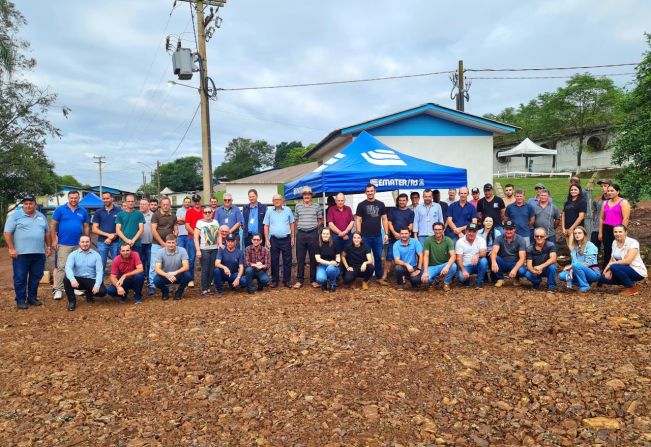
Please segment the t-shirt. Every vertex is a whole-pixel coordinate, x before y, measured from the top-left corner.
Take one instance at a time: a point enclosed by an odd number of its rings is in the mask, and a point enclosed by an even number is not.
[[[361,225],[361,234],[366,237],[377,237],[382,235],[382,216],[386,214],[386,208],[383,202],[378,200],[371,201],[365,200],[358,204],[355,215],[362,218]]]
[[[328,261],[332,261],[336,260],[337,251],[336,244],[331,245],[324,243],[319,247],[318,252],[321,258],[322,259]]]
[[[399,233],[401,228],[407,228],[414,222],[415,212],[409,209],[389,208],[387,215],[388,219],[392,224],[395,231]],[[389,238],[391,241],[395,241],[396,239],[390,231]]]
[[[646,267],[641,258],[639,248],[640,250],[640,246],[638,241],[629,237],[626,237],[624,244],[622,248],[618,248],[617,241],[613,241],[612,248],[612,257],[616,260],[621,260],[625,258],[629,250],[634,249],[638,249],[637,253],[635,257],[630,265],[631,268],[641,276],[645,278],[647,277],[647,271]]]
[[[355,268],[361,267],[362,263],[367,262],[367,255],[371,253],[370,249],[362,242],[358,248],[351,244],[345,247],[342,254],[345,255],[348,266]]]
[[[506,216],[512,221],[516,228],[516,233],[522,237],[529,238],[531,228],[529,224],[531,217],[534,217],[534,208],[525,202],[522,206],[518,206],[515,202],[506,208]]]
[[[528,246],[526,250],[526,259],[531,260],[534,267],[542,264],[548,261],[550,258],[551,253],[556,253],[557,251],[556,246],[553,242],[545,241],[545,243],[540,250],[537,249],[534,243]]]
[[[526,251],[527,246],[526,242],[522,237],[517,234],[515,234],[511,242],[507,242],[506,235],[499,236],[495,241],[495,245],[500,247],[498,254],[502,259],[508,262],[517,262],[519,259],[519,251]]]
[[[121,224],[121,230],[125,237],[129,239],[133,238],[139,230],[139,224],[145,224],[145,219],[143,213],[138,210],[131,211],[133,212],[121,211],[116,218],[116,224]],[[141,246],[141,238],[138,238],[133,245],[137,246]],[[123,245],[124,243],[121,238],[119,241],[119,246]]]
[[[119,279],[123,274],[131,272],[135,270],[138,265],[142,265],[141,259],[138,253],[134,251],[132,251],[128,259],[124,259],[121,255],[116,256],[112,261],[110,274],[115,276]]]
[[[593,225],[592,232],[598,232],[599,230],[600,216],[603,205],[608,199],[604,199],[603,195],[600,195],[597,201],[595,201],[594,209],[593,210],[594,214],[593,219]]]
[[[335,227],[341,231],[345,230],[349,226],[350,222],[354,220],[351,208],[345,205],[341,211],[335,206],[330,207],[327,212],[327,221],[328,223],[332,222],[335,226]]]
[[[318,224],[318,219],[322,218],[321,207],[316,203],[311,203],[310,205],[306,205],[302,202],[296,204],[295,209],[295,221],[297,221],[297,229],[307,231],[316,229]]]
[[[188,209],[185,215],[185,223],[189,225],[193,230],[196,226],[196,223],[203,218],[203,207],[196,209],[193,207]],[[193,236],[193,232],[188,232],[188,236]]]
[[[549,203],[543,209],[538,202],[535,203],[537,204],[533,206],[535,218],[534,228],[543,227],[547,232],[548,236],[554,236],[555,234],[554,222],[560,218],[560,212],[557,207]]]
[[[579,216],[580,212],[587,213],[587,203],[584,197],[576,200],[568,200],[565,204],[563,210],[565,216],[564,221],[565,229],[569,229],[574,223]],[[579,225],[583,224],[579,221]]]
[[[399,259],[408,264],[414,267],[418,266],[418,257],[417,255],[422,253],[423,249],[421,244],[418,239],[410,238],[407,245],[404,245],[401,240],[396,241],[393,245],[393,253],[394,259]]]
[[[35,211],[33,218],[26,214],[23,209],[18,209],[9,216],[4,228],[4,232],[11,233],[12,235],[14,246],[18,255],[29,254],[45,254],[45,241],[44,236],[49,230],[47,219],[42,213]]]
[[[199,242],[201,250],[211,250],[218,249],[219,226],[220,226],[217,220],[206,221],[202,219],[197,222],[195,228],[199,233]]]
[[[455,250],[453,241],[448,236],[443,236],[441,242],[437,242],[434,236],[431,236],[426,238],[424,245],[424,251],[429,252],[428,266],[433,266],[447,263],[450,258],[449,252]]]
[[[491,217],[493,220],[495,226],[500,227],[502,222],[501,210],[505,209],[505,204],[502,198],[495,196],[493,196],[492,200],[489,201],[484,197],[480,199],[477,204],[477,211],[483,213],[484,218],[487,217]]]
[[[166,236],[169,234],[173,234],[174,230],[174,225],[176,225],[177,219],[175,215],[171,211],[167,214],[163,214],[160,208],[153,215],[151,223],[157,225],[156,231],[162,240],[165,241]],[[156,243],[155,239],[153,242]]]
[[[156,253],[155,264],[159,264],[162,266],[160,268],[165,272],[175,271],[181,268],[183,261],[189,261],[188,255],[186,250],[182,247],[177,246],[174,252],[170,253],[166,248],[159,249]]]
[[[183,207],[177,209],[176,214],[177,218],[184,220],[185,220],[186,215],[189,208],[187,209]],[[184,225],[185,224],[179,224],[178,227],[178,235],[181,236],[187,236],[188,234],[187,230]]]
[[[484,239],[480,237],[476,237],[472,244],[469,243],[466,237],[461,237],[463,238],[458,239],[455,245],[455,253],[458,255],[462,255],[462,261],[463,265],[467,265],[471,264],[472,258],[483,250],[486,250],[486,243]]]
[[[143,233],[140,239],[142,244],[151,244],[153,239],[151,229],[151,223],[153,216],[153,214],[150,210],[147,214],[143,213],[145,219],[145,223]]]
[[[67,203],[56,208],[53,215],[53,220],[59,223],[57,231],[58,237],[58,243],[62,245],[75,246],[79,243],[79,239],[83,232],[83,224],[85,223],[90,224],[90,219],[88,213],[83,207],[78,207],[74,210],[71,209]]]
[[[221,264],[227,267],[232,273],[236,273],[239,269],[239,265],[244,265],[244,254],[242,250],[236,247],[233,251],[229,251],[227,248],[219,249],[216,258]]]
[[[110,210],[103,208],[98,209],[94,214],[92,221],[93,224],[98,224],[98,228],[102,231],[108,233],[116,233],[116,220],[117,216],[122,210],[114,205]]]

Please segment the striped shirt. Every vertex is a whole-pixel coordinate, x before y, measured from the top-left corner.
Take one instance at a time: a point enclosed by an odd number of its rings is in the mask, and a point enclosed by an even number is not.
[[[297,222],[297,229],[299,230],[308,231],[316,229],[318,225],[318,219],[321,218],[321,207],[316,203],[311,203],[310,205],[306,205],[302,202],[295,205],[295,214]]]

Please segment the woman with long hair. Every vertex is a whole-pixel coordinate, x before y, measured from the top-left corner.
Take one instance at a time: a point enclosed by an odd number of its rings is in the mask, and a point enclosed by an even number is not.
[[[568,240],[573,234],[575,228],[583,224],[587,210],[587,203],[580,185],[576,184],[571,184],[569,188],[568,195],[561,214],[561,227],[565,236]]]
[[[615,226],[613,230],[615,240],[612,245],[612,252],[611,257],[600,278],[600,283],[619,285],[624,285],[624,290],[620,291],[619,295],[624,296],[630,296],[637,295],[639,292],[635,286],[635,282],[640,281],[648,276],[646,267],[640,256],[640,246],[638,241],[627,236],[627,230],[626,226],[620,224]]]
[[[479,230],[477,234],[482,237],[486,241],[487,249],[488,254],[492,249],[494,242],[502,233],[499,229],[495,228],[493,218],[489,216],[486,216],[483,221],[483,228]]]
[[[368,289],[368,282],[374,271],[373,258],[370,248],[363,243],[361,234],[357,232],[353,234],[352,243],[345,248],[341,255],[343,264],[345,269],[344,276],[344,283],[347,285],[353,285],[357,277],[361,277],[363,281],[362,289]]]
[[[601,210],[599,230],[598,236],[599,240],[603,242],[604,248],[603,266],[607,265],[611,258],[613,241],[615,240],[613,230],[616,225],[621,225],[628,226],[631,209],[630,203],[620,195],[620,188],[618,184],[613,184],[608,187],[606,194],[609,199],[603,203]]]
[[[579,293],[587,293],[590,288],[590,284],[598,280],[600,276],[600,271],[597,260],[598,254],[598,249],[588,238],[587,230],[583,226],[579,226],[574,229],[572,236],[569,239],[568,245],[570,249],[571,259],[571,264],[565,267],[559,275],[559,281],[566,281],[569,274],[572,284],[579,286]]]
[[[328,290],[335,293],[337,279],[340,274],[340,255],[337,251],[328,227],[321,229],[319,237],[319,246],[315,257],[317,265],[316,276],[316,280],[321,286],[324,291]]]

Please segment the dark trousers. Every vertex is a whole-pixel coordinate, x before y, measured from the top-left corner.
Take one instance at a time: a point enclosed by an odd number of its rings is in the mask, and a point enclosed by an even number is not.
[[[201,249],[201,256],[200,260],[201,272],[201,290],[208,290],[210,287],[213,280],[213,271],[215,267],[215,263],[218,249],[214,249],[208,250]]]
[[[214,279],[215,285],[217,292],[222,292],[224,282],[225,282],[232,286],[238,275],[238,270],[232,271],[230,275],[226,274],[223,269],[219,268],[215,268],[213,272]],[[240,277],[240,286],[245,287],[247,282],[245,276]]]
[[[151,251],[152,245],[151,243],[149,244],[141,244],[141,250],[140,254],[144,272],[147,273],[149,272],[151,257]]]
[[[364,244],[372,251],[375,271],[375,275],[376,279],[381,279],[383,275],[382,262],[383,240],[383,236],[370,237],[364,236],[363,239]]]
[[[610,268],[612,275],[612,279],[608,279],[602,274],[599,280],[600,283],[612,285],[622,285],[627,288],[633,287],[635,281],[636,282],[645,279],[635,271],[630,265],[618,264],[613,264]]]
[[[499,267],[499,271],[495,273],[498,280],[503,279],[504,275],[508,275],[513,268],[514,268],[518,261],[508,261],[497,255],[496,260]],[[518,270],[515,277],[524,277],[527,271],[526,267],[523,264]]]
[[[283,271],[283,283],[288,284],[291,279],[292,256],[291,237],[287,236],[283,238],[278,238],[274,236],[270,236],[271,250],[270,249],[271,261],[272,282],[277,284],[279,281],[280,257],[282,253]]]
[[[257,291],[261,291],[269,282],[269,277],[266,270],[255,269],[252,267],[247,267],[245,270],[245,275],[247,291],[252,292],[254,288],[254,280],[258,281]]]
[[[341,253],[344,249],[346,247],[352,242],[352,236],[349,235],[349,239],[345,240],[338,236],[333,233],[332,232],[332,237],[338,253]]]
[[[87,297],[102,297],[106,295],[107,291],[106,287],[102,284],[100,285],[99,290],[97,294],[93,294],[92,290],[95,285],[95,279],[91,278],[75,277],[75,281],[76,280],[80,286],[76,289],[85,291]],[[66,276],[64,279],[64,289],[66,293],[68,301],[76,303],[76,297],[70,280]]]
[[[122,286],[125,291],[125,296],[121,297],[122,299],[126,300],[126,295],[130,290],[134,290],[134,297],[135,301],[140,301],[142,298],[142,290],[144,282],[145,274],[139,274],[125,279]],[[112,283],[107,290],[108,295],[115,297],[118,296],[117,289]]]
[[[602,243],[603,242],[599,241],[598,234],[598,229],[591,233],[591,237],[590,239],[591,241],[597,248],[599,251],[601,248]]]
[[[179,285],[175,294],[176,297],[182,297],[184,291],[188,283],[193,279],[189,271],[186,271],[176,275],[176,283]],[[172,284],[166,277],[156,274],[154,281],[155,287],[160,289],[163,297],[167,297],[169,294],[169,290],[168,286]]]
[[[40,280],[43,276],[46,258],[44,254],[33,253],[19,255],[12,261],[13,265],[13,279],[16,298],[16,302],[21,304],[29,301],[33,301],[37,299],[37,293]]]
[[[421,284],[421,271],[417,269],[413,270],[419,273],[415,276],[412,276],[405,266],[399,265],[395,265],[395,273],[398,285],[403,285],[406,277],[410,282],[412,287],[416,287]]]
[[[602,263],[602,269],[606,267],[611,258],[612,254],[612,245],[614,241],[614,236],[613,229],[614,231],[614,226],[603,224],[602,240],[604,251],[604,255]]]
[[[352,284],[356,278],[361,277],[363,281],[368,282],[373,275],[374,269],[374,265],[367,265],[366,269],[363,273],[359,267],[353,267],[353,271],[345,270],[344,275],[344,283],[348,285]]]
[[[296,250],[297,272],[297,282],[304,283],[305,257],[308,253],[310,268],[310,282],[316,282],[316,261],[315,257],[318,250],[318,233],[317,228],[308,232],[297,230],[296,237]]]

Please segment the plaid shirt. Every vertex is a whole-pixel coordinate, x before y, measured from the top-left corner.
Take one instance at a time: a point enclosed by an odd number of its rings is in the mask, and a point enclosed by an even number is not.
[[[245,268],[250,266],[255,263],[260,262],[267,267],[262,270],[268,270],[270,265],[270,253],[268,249],[260,244],[258,251],[254,249],[253,244],[245,248]]]

